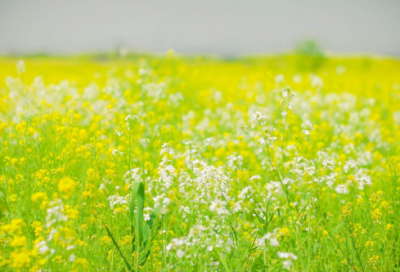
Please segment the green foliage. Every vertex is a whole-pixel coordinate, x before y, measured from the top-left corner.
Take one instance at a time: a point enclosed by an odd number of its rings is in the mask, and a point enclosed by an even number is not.
[[[315,41],[310,40],[306,40],[297,44],[295,48],[295,54],[296,56],[298,69],[301,71],[315,71],[322,67],[326,59],[324,52],[320,45]]]
[[[148,219],[144,225],[144,217],[143,213],[145,198],[145,188],[143,182],[135,182],[132,187],[132,193],[129,214],[130,216],[132,240],[132,246],[131,255],[135,256],[136,271],[139,271],[139,267],[144,265],[150,255],[152,247],[152,243],[156,237],[160,228],[160,222],[158,216],[160,213],[162,208],[162,204],[160,204],[151,212],[149,221]],[[121,251],[119,246],[109,229],[106,227],[107,232],[124,261],[128,271],[134,271]]]
[[[8,205],[5,192],[7,191],[5,189],[0,187],[0,219],[2,219],[7,216],[9,212],[8,209]]]

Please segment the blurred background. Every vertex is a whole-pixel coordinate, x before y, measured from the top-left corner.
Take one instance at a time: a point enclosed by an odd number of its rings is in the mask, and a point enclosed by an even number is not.
[[[207,54],[229,56],[282,53],[287,52],[309,40],[316,41],[326,51],[341,54],[372,54],[400,56],[400,0],[336,0],[332,1],[314,0],[248,0],[244,1],[224,0],[142,0],[62,0],[0,0],[0,54],[63,54],[119,50],[124,48],[137,52],[164,52],[171,48],[182,54]]]

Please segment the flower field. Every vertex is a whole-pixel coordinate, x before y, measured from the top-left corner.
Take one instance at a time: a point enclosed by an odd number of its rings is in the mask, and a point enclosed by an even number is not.
[[[303,60],[291,55],[229,59],[175,56],[171,50],[166,56],[103,57],[99,56],[55,57],[0,58],[0,271],[327,271],[400,271],[400,60],[374,57],[329,57],[318,67],[303,66]]]

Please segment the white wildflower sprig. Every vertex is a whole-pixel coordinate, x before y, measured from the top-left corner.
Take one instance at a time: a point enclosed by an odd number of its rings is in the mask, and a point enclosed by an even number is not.
[[[297,260],[298,257],[295,254],[287,252],[279,252],[278,250],[278,257],[282,259],[287,259],[281,264],[283,264],[283,268],[289,270],[291,269],[291,267],[293,264],[292,260]]]

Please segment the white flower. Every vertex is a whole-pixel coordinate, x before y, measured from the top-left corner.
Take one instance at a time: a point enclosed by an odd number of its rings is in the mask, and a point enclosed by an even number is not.
[[[287,88],[283,91],[282,95],[284,98],[288,96],[289,94],[289,96],[293,96],[298,95],[290,89],[288,88]],[[289,108],[291,108],[291,105],[289,105]],[[282,100],[281,101],[282,103]]]
[[[216,199],[218,200],[216,200],[212,202],[210,207],[209,208],[210,211],[215,212],[220,215],[224,215],[229,213],[225,206],[227,202]]]
[[[278,254],[279,258],[290,259],[297,260],[297,256],[295,254],[287,252],[279,252],[278,250]]]
[[[168,206],[171,202],[171,200],[167,197],[166,196],[163,200],[163,204],[166,206]]]
[[[286,260],[282,262],[283,268],[289,270],[291,269],[292,264],[293,264],[291,260]]]
[[[335,173],[330,174],[332,175],[326,176],[325,180],[326,178],[326,183],[328,187],[332,187],[333,183],[334,185],[335,179],[337,174]]]
[[[275,247],[279,245],[279,243],[275,235],[276,234],[268,233],[262,237],[256,240],[257,244],[257,246],[262,247],[266,246],[265,245],[265,241],[269,239],[270,245]]]
[[[54,238],[55,234],[56,232],[57,234],[57,229],[51,229],[50,233],[49,234],[48,240],[50,241]]]
[[[153,98],[154,102],[156,102],[161,98],[166,97],[166,86],[164,82],[160,82],[162,83],[147,83],[142,86],[142,91],[149,97]]]
[[[131,169],[131,170],[126,172],[124,176],[125,179],[125,183],[129,183],[138,182],[142,181],[141,173],[139,168],[134,168],[136,169]]]
[[[141,138],[139,141],[140,144],[145,148],[147,148],[150,142],[151,141],[147,138]]]
[[[110,200],[110,208],[113,209],[114,209],[114,206],[120,204],[120,205],[127,204],[128,204],[127,201],[121,196],[113,195],[109,197],[108,198],[109,202]]]
[[[19,60],[16,64],[16,67],[18,75],[21,75],[26,72],[25,64],[23,60]]]
[[[335,162],[332,160],[327,160],[327,159],[322,162],[322,163],[325,169],[326,168],[330,170],[334,170],[335,166]]]
[[[282,182],[282,183],[286,185],[286,184],[291,183],[293,183],[293,180],[289,178],[284,178]]]
[[[75,245],[71,245],[66,248],[68,250],[66,251],[71,250],[75,248]]]
[[[275,76],[275,81],[277,84],[285,82],[284,81],[284,76],[281,74]]]
[[[264,237],[258,238],[256,241],[257,246],[262,247],[266,246],[265,245],[265,235]]]
[[[206,139],[205,138],[204,143],[206,147],[208,146],[212,146],[213,142],[214,142],[214,138],[210,137]]]
[[[200,225],[195,225],[190,229],[189,233],[189,237],[198,236],[204,236],[204,232],[207,230],[204,226]]]
[[[164,143],[162,146],[162,150],[160,151],[160,155],[167,154],[174,155],[175,153],[174,149],[167,143]]]
[[[253,176],[249,179],[253,181],[254,180],[262,179],[261,178],[261,176],[257,175]]]
[[[228,165],[229,169],[234,170],[240,169],[243,163],[243,159],[242,156],[240,156],[230,155],[228,158]]]
[[[262,137],[261,137],[257,140],[260,145],[265,145],[266,144],[266,140]]]
[[[253,125],[256,124],[265,124],[267,119],[268,119],[268,117],[260,112],[261,111],[257,111],[251,115],[251,117],[250,121]]]
[[[76,256],[73,254],[71,254],[69,258],[70,263],[71,262],[74,262],[76,260]]]
[[[135,115],[127,115],[125,119],[127,128],[130,129],[131,122],[132,124],[133,122],[134,121],[139,119],[139,117]]]
[[[173,238],[170,243],[166,246],[166,250],[169,251],[172,249],[174,249],[178,248],[182,246],[186,243],[186,240],[183,238]],[[179,254],[182,253],[182,257],[184,252],[181,249],[181,253],[180,251]],[[178,255],[178,252],[177,253]]]
[[[368,176],[364,174],[362,169],[361,169],[356,173],[355,178],[355,182],[356,180],[358,182],[358,186],[359,190],[363,190],[365,185],[371,186],[369,185],[373,184],[371,182],[371,178]]]
[[[349,192],[348,187],[347,189],[347,185],[343,184],[338,185],[335,189],[335,191],[339,194],[348,194]]]
[[[137,120],[139,117],[136,115],[129,115],[125,117],[125,121],[128,122],[131,120]]]
[[[268,193],[267,197],[270,199],[271,198],[273,198],[282,193],[282,189],[281,184],[280,182],[272,181],[268,183],[267,183],[265,187]]]
[[[349,162],[348,160],[343,168],[346,173],[351,169],[357,169],[357,165],[355,161],[351,160]]]
[[[58,201],[53,201],[49,204],[50,208],[48,209],[47,210],[46,223],[46,227],[48,228],[54,224],[54,223],[62,221],[67,221],[67,216],[62,213],[62,212],[64,208],[61,200],[56,200]]]
[[[120,137],[123,135],[123,132],[119,132],[117,129],[114,133],[115,134],[119,135],[117,136]],[[113,153],[115,156],[114,151],[116,152],[119,150],[116,149],[112,151],[114,152]]]
[[[176,253],[178,258],[182,258],[184,254],[184,251],[182,249],[178,249]]]
[[[279,246],[279,242],[278,242],[277,238],[273,237],[270,239],[270,245],[275,247]]]
[[[49,248],[46,243],[45,241],[41,241],[36,244],[36,248],[38,249],[40,255],[41,254],[42,254],[46,253],[49,249]]]
[[[293,77],[293,81],[296,83],[300,83],[302,80],[302,76],[297,74],[298,75],[294,75]]]
[[[323,80],[319,77],[315,75],[310,75],[311,82],[311,86],[314,88],[319,88],[323,87],[324,83],[323,85]]]

